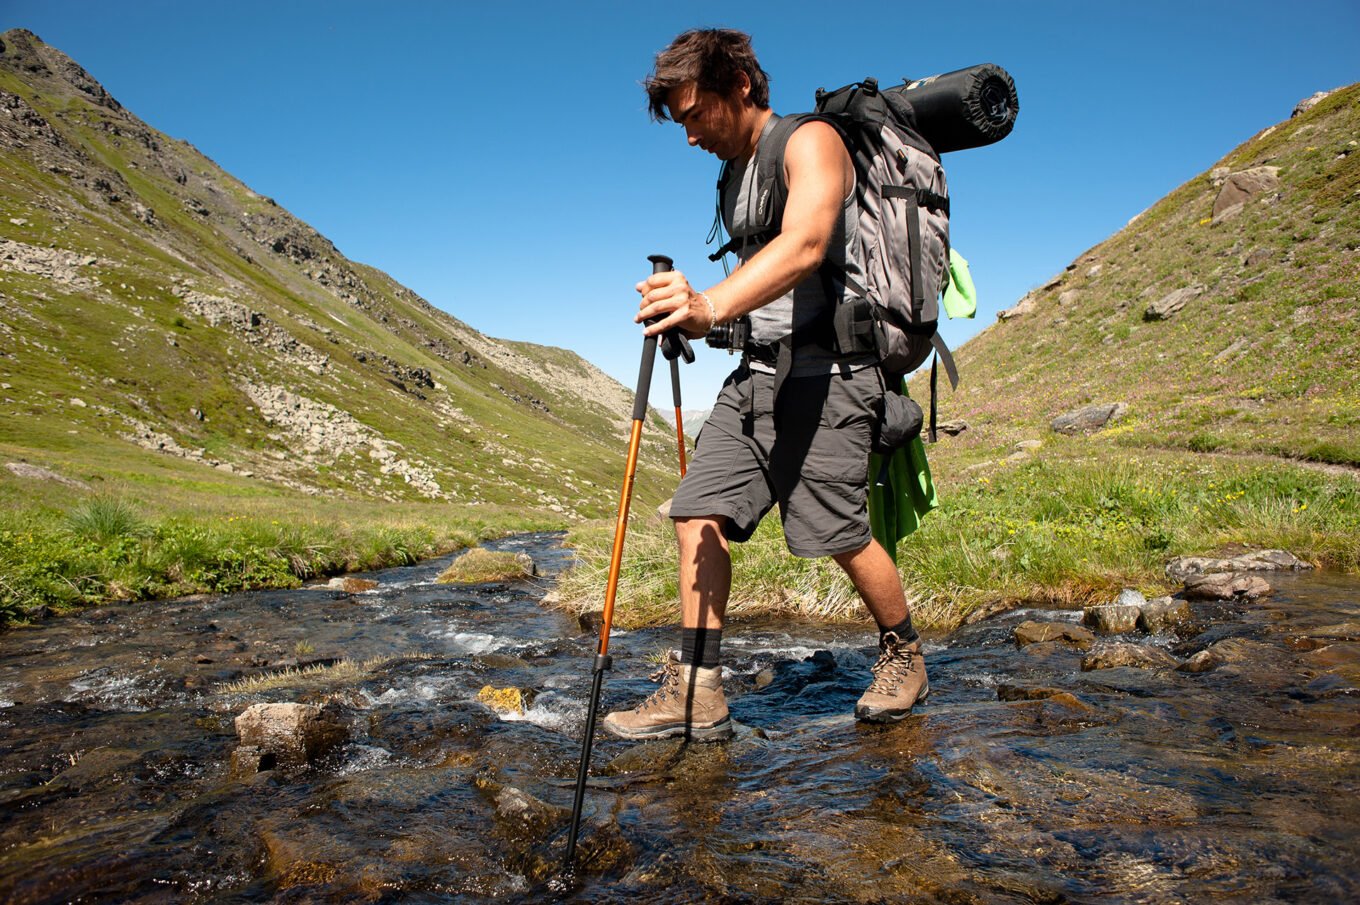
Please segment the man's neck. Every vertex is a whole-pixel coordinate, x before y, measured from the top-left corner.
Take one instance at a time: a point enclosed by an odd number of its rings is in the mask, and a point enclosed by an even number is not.
[[[772,109],[766,109],[755,111],[748,143],[740,159],[745,162],[749,162],[753,158],[761,136],[767,123],[773,114]]]

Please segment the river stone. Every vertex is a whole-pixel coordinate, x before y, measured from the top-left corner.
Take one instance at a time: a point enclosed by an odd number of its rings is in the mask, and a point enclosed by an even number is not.
[[[297,767],[312,763],[343,742],[349,733],[340,718],[339,709],[329,705],[325,708],[292,702],[255,704],[235,718],[235,728],[243,747],[260,749],[261,757],[272,754],[276,766],[283,768]],[[255,757],[251,753],[242,758]]]
[[[1041,700],[1051,698],[1069,693],[1057,688],[1044,686],[1030,687],[1007,684],[999,684],[997,688],[997,697],[999,701],[1008,702]]]
[[[1165,574],[1170,581],[1184,582],[1193,576],[1216,573],[1266,571],[1295,571],[1311,569],[1312,565],[1283,550],[1261,550],[1229,558],[1199,557],[1181,557],[1169,560],[1165,568]]]
[[[1105,642],[1091,650],[1082,660],[1081,667],[1082,671],[1128,667],[1141,669],[1174,668],[1179,664],[1172,655],[1159,648],[1120,642]]]
[[[1094,642],[1096,636],[1089,630],[1069,622],[1040,622],[1031,620],[1022,623],[1014,628],[1014,637],[1018,647],[1051,641],[1060,642],[1085,650]]]
[[[1083,623],[1102,635],[1119,634],[1131,631],[1136,627],[1140,613],[1140,606],[1114,603],[1087,607],[1084,612]]]
[[[1057,433],[1072,434],[1097,431],[1105,427],[1110,423],[1121,418],[1127,412],[1127,404],[1121,402],[1088,405],[1060,415],[1051,422],[1051,429]]]
[[[326,587],[330,589],[339,590],[352,594],[376,589],[380,586],[377,581],[352,577],[336,577],[329,580]]]
[[[521,715],[531,706],[536,694],[534,690],[526,690],[515,687],[497,688],[491,685],[486,685],[478,692],[478,700],[500,714]]]
[[[1154,634],[1188,622],[1192,616],[1188,602],[1168,596],[1163,596],[1150,601],[1140,609],[1137,627],[1143,631]]]
[[[1192,577],[1185,582],[1185,595],[1191,599],[1216,600],[1252,600],[1271,595],[1273,591],[1269,584],[1259,577],[1251,575],[1226,573],[1217,573]]]
[[[1197,652],[1175,667],[1179,671],[1193,673],[1200,673],[1208,671],[1219,665],[1220,661],[1211,651],[1206,649]]]

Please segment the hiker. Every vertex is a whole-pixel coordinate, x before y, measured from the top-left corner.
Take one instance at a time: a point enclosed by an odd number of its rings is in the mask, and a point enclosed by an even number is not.
[[[888,722],[901,719],[929,692],[924,659],[894,560],[872,536],[867,511],[867,466],[876,414],[882,410],[886,384],[872,354],[838,355],[825,343],[792,341],[830,319],[845,284],[825,277],[824,260],[852,278],[865,270],[856,241],[855,167],[838,131],[823,121],[806,121],[792,132],[784,154],[787,194],[782,221],[773,238],[754,227],[760,173],[754,163],[757,145],[778,119],[769,107],[768,78],[756,60],[748,35],[730,29],[687,30],[656,56],[653,72],[644,83],[654,121],[670,119],[684,128],[688,142],[729,163],[720,203],[740,265],[726,279],[700,292],[678,270],[655,274],[636,286],[642,297],[636,321],[664,316],[644,329],[648,336],[675,329],[694,339],[726,330],[743,355],[720,392],[669,510],[678,536],[682,647],[663,667],[661,688],[637,707],[608,714],[603,725],[612,734],[632,740],[676,736],[712,741],[731,736],[731,723],[721,684],[720,644],[732,577],[729,543],[749,540],[761,519],[778,503],[788,550],[801,558],[831,557],[846,572],[879,627],[879,653],[872,682],[854,708],[857,719]]]

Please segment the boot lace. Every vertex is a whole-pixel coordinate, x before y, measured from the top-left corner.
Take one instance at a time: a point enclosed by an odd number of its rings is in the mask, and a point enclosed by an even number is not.
[[[883,639],[878,659],[871,668],[874,678],[867,691],[882,694],[893,694],[906,676],[912,671],[915,653],[908,644],[903,643],[899,637],[890,632]]]
[[[634,709],[639,713],[666,703],[672,698],[680,696],[681,686],[681,679],[679,666],[668,658],[667,662],[648,676],[651,681],[661,683],[661,687]]]

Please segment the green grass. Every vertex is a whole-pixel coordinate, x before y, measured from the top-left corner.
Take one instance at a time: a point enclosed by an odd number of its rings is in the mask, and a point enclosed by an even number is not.
[[[941,481],[941,505],[899,549],[899,570],[921,626],[951,629],[978,607],[1021,603],[1072,606],[1113,598],[1122,587],[1136,587],[1151,595],[1169,591],[1162,571],[1168,558],[1240,547],[1288,549],[1306,560],[1340,569],[1360,570],[1360,480],[1319,473],[1285,463],[1206,462],[1189,453],[1112,451],[1103,441],[1091,439],[976,478]],[[830,560],[800,561],[786,552],[776,518],[767,518],[751,542],[733,547],[733,618],[769,613],[837,620],[868,618],[849,583]],[[669,524],[641,516],[630,525],[616,608],[616,621],[625,628],[677,621],[676,548]],[[561,581],[561,606],[576,612],[600,608],[613,533],[597,526],[571,534],[581,564]]]

